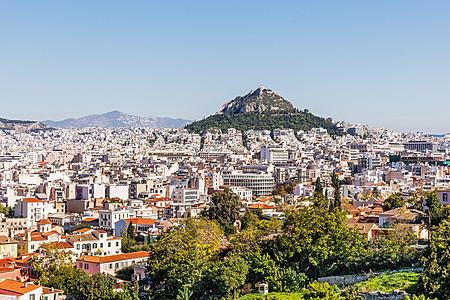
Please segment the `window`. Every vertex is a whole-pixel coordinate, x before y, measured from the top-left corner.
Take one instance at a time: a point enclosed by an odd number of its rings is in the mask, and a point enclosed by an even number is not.
[[[113,267],[112,263],[110,264],[109,265],[109,269],[112,269]]]
[[[100,248],[103,248],[103,243],[100,243]]]
[[[79,264],[79,268],[82,268],[82,265],[84,264],[80,263]]]
[[[447,202],[448,200],[448,194],[447,193],[443,193],[443,202]]]
[[[111,242],[108,242],[108,247],[111,247]]]
[[[97,247],[97,243],[93,243],[93,248],[96,249]]]
[[[30,294],[29,299],[31,300],[35,300],[35,294]]]
[[[115,267],[116,269],[119,268],[119,263],[115,263]]]
[[[86,262],[84,265],[84,269],[87,270],[89,269],[89,266]]]
[[[77,248],[76,246],[77,250],[80,250],[80,244],[77,244]]]
[[[116,247],[118,247],[119,246],[119,242],[116,242]]]

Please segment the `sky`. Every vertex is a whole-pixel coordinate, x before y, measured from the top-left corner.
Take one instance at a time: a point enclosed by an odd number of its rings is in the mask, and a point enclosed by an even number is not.
[[[232,0],[220,1],[80,0],[76,1],[0,0],[0,118],[35,120],[58,120],[117,110],[142,116],[165,116],[196,120],[214,113],[226,102],[262,85],[280,94],[300,109],[306,109],[319,116],[402,131],[420,131],[428,133],[450,133],[450,1],[383,0],[371,1],[314,1]]]

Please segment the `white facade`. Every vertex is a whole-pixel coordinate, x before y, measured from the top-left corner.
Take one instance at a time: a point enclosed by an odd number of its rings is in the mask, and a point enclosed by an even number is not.
[[[28,225],[36,225],[36,222],[42,219],[48,219],[49,214],[54,214],[57,212],[54,206],[54,201],[44,200],[39,200],[35,198],[24,198],[19,200],[15,206],[15,217],[23,217],[28,219]]]

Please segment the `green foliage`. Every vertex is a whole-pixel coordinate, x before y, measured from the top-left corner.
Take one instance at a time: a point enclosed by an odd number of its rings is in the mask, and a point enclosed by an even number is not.
[[[367,244],[364,238],[355,230],[349,227],[344,223],[345,217],[343,212],[336,210],[329,211],[327,207],[317,206],[313,206],[285,212],[286,218],[283,229],[284,234],[278,236],[273,242],[269,242],[266,248],[272,257],[276,257],[288,266],[293,266],[306,273],[308,277],[313,278],[344,273],[349,272],[355,268],[354,263],[354,257],[358,257],[364,250]]]
[[[278,195],[283,196],[286,194],[293,194],[293,191],[298,182],[294,181],[289,183],[284,184],[280,187],[277,188],[273,190],[272,195]]]
[[[364,254],[359,257],[356,263],[362,271],[390,269],[397,269],[403,267],[411,267],[411,264],[419,262],[420,252],[417,250],[409,246],[417,241],[417,239],[413,231],[408,227],[402,224],[395,224],[383,231],[381,235],[378,235],[371,240],[368,245],[367,250]]]
[[[333,173],[332,178],[332,186],[334,189],[334,202],[331,206],[333,207],[331,208],[336,208],[340,210],[341,208],[342,203],[340,191],[340,183],[336,173]]]
[[[239,256],[231,256],[218,263],[214,271],[214,278],[216,286],[219,287],[222,293],[226,298],[230,298],[232,293],[234,299],[236,296],[236,290],[240,287],[244,285],[248,271],[248,266],[245,260]]]
[[[242,114],[218,114],[212,115],[202,120],[189,124],[185,128],[191,132],[200,133],[214,127],[218,128],[223,132],[230,128],[234,128],[241,131],[244,131],[252,129],[257,130],[273,130],[277,128],[290,128],[296,131],[302,130],[307,131],[311,129],[320,127],[324,128],[332,135],[342,135],[331,122],[327,121],[326,119],[315,116],[310,113],[296,110],[290,110],[292,111],[264,112],[250,112]]]
[[[233,224],[239,217],[241,203],[238,195],[234,194],[230,189],[226,188],[225,187],[224,191],[220,191],[213,194],[208,208],[202,212],[204,216],[210,220],[214,220],[218,222],[221,226],[226,234],[229,235],[237,231]]]
[[[116,296],[113,290],[115,284],[115,280],[113,276],[105,273],[97,273],[99,274],[90,275],[81,277],[79,281],[79,291],[83,298],[87,300],[107,300],[112,299]]]
[[[315,184],[315,186],[314,197],[313,202],[315,206],[323,208],[327,208],[329,203],[328,202],[326,195],[324,195],[324,190],[321,181],[320,177],[317,177]]]
[[[14,214],[14,209],[12,207],[8,206],[5,207],[4,205],[0,204],[0,213],[4,214],[7,217],[12,217]]]
[[[430,225],[433,226],[438,226],[440,222],[448,216],[448,212],[440,202],[439,198],[437,196],[437,192],[436,190],[432,192],[431,192],[426,195],[426,204],[427,208],[426,212],[428,216],[429,215],[431,223]]]
[[[117,278],[127,281],[131,281],[132,280],[132,276],[134,273],[134,265],[131,265],[117,270],[116,275]]]
[[[126,237],[129,239],[135,239],[135,227],[132,222],[131,220],[129,224],[130,225],[128,225],[126,233]]]
[[[442,221],[442,222],[432,233],[432,238],[429,245],[425,250],[422,258],[423,272],[420,278],[421,288],[427,296],[436,297],[439,299],[450,299],[450,222],[449,218]]]
[[[154,290],[164,289],[164,295],[155,295],[155,297],[170,299],[175,299],[180,292],[185,286],[191,290],[197,295],[203,292],[203,280],[207,276],[211,266],[218,258],[220,242],[223,236],[223,233],[214,221],[189,218],[179,223],[179,226],[173,227],[159,236],[158,240],[150,245],[152,254],[149,259],[147,272],[152,282]]]
[[[79,287],[78,283],[84,276],[88,276],[81,270],[77,269],[73,266],[61,266],[55,270],[51,273],[45,286],[49,287],[53,287],[57,289],[63,290],[65,294],[79,294]]]
[[[399,194],[393,194],[390,196],[384,201],[383,206],[383,210],[386,211],[404,206],[406,202],[406,200],[402,198]]]
[[[137,282],[136,282],[132,288],[130,285],[126,284],[122,287],[123,292],[120,292],[114,293],[114,300],[139,300],[139,286]]]
[[[412,295],[412,298],[410,298],[407,294],[405,297],[405,300],[435,300],[438,298],[431,298],[424,296],[426,295],[422,295],[416,296],[418,295]]]
[[[42,255],[36,258],[33,258],[30,264],[32,266],[33,270],[37,272],[39,276],[38,281],[37,279],[38,284],[45,286],[49,284],[50,281],[55,274],[60,274],[61,270],[74,266],[71,262],[71,258],[72,252],[59,249],[50,244],[41,246],[40,251]]]
[[[316,281],[312,282],[307,288],[303,289],[303,296],[305,300],[339,300],[341,299],[339,290],[335,285],[331,286],[327,283],[319,283]]]
[[[418,281],[419,277],[419,272],[400,272],[398,273],[387,273],[379,275],[368,280],[357,284],[356,286],[359,287],[359,292],[374,292],[378,291],[387,292],[391,292],[395,290],[404,290],[408,292],[415,292],[410,288],[414,288]]]

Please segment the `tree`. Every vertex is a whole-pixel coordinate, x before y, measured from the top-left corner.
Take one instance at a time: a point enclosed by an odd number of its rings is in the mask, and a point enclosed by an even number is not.
[[[135,226],[134,226],[132,221],[131,220],[127,228],[126,237],[131,240],[132,238],[134,241],[135,237]]]
[[[286,219],[283,226],[283,234],[278,236],[267,244],[264,248],[271,256],[281,262],[284,267],[292,267],[303,272],[310,278],[317,278],[321,276],[325,276],[348,273],[355,268],[352,264],[355,258],[359,256],[363,253],[367,243],[361,234],[354,229],[347,226],[343,221],[346,220],[345,213],[337,210],[329,211],[327,207],[319,206],[312,206],[304,208],[285,211]]]
[[[51,278],[56,274],[60,274],[62,269],[67,269],[73,266],[71,259],[73,252],[60,249],[56,246],[51,244],[43,244],[40,249],[41,256],[33,259],[30,264],[34,270],[38,273],[39,277],[37,281],[40,285],[47,286],[49,283]]]
[[[77,269],[73,266],[63,266],[52,272],[51,276],[49,277],[48,282],[45,286],[49,287],[53,287],[64,291],[64,294],[80,294],[79,287],[79,282],[83,277],[88,276],[86,273],[79,269]]]
[[[244,285],[248,270],[248,265],[242,257],[238,256],[232,256],[227,258],[218,264],[215,271],[215,278],[216,284],[221,290],[224,295],[229,298],[232,291],[234,300],[236,297],[236,289]]]
[[[439,299],[450,299],[450,276],[449,278],[450,270],[450,220],[447,218],[441,222],[441,223],[437,229],[433,230],[432,238],[428,246],[424,251],[422,259],[423,271],[420,277],[420,286],[427,296],[436,297]]]
[[[133,249],[134,251],[133,247],[135,247],[137,243],[135,239],[135,227],[132,222],[131,220],[126,230],[123,234],[122,244],[122,252],[127,253],[134,252]]]
[[[338,209],[341,210],[342,200],[341,201],[340,187],[340,183],[336,173],[333,173],[332,178],[332,185],[334,189],[334,200],[333,207]]]
[[[401,207],[406,204],[406,200],[401,197],[397,194],[392,194],[384,201],[383,206],[383,210],[386,211]]]
[[[207,217],[210,220],[215,220],[221,225],[224,230],[225,234],[233,234],[236,230],[233,225],[235,221],[239,218],[241,203],[238,195],[234,194],[229,188],[225,188],[224,191],[220,191],[212,195],[211,201],[209,204],[209,208],[203,212],[203,216]]]
[[[0,213],[2,213],[7,217],[12,217],[13,213],[14,215],[14,210],[13,208],[9,206],[5,206],[1,204],[0,205]]]
[[[114,293],[114,300],[139,300],[139,286],[137,282],[136,281],[133,287],[129,286],[131,285],[125,284],[122,288],[123,292],[120,292]]]
[[[319,283],[315,281],[308,286],[309,287],[303,289],[303,295],[304,299],[309,300],[339,300],[341,299],[340,294],[341,294],[339,290],[336,286],[336,285],[331,286],[327,283]]]
[[[79,290],[84,299],[89,300],[106,300],[113,299],[115,296],[113,289],[116,282],[115,278],[111,275],[104,273],[97,273],[97,274],[85,276],[80,279],[79,284]]]
[[[428,216],[429,220],[429,223],[430,227],[439,225],[440,221],[444,219],[448,214],[444,207],[440,202],[440,200],[437,196],[437,192],[436,190],[432,192],[431,192],[426,195],[426,204],[427,208],[426,212]],[[428,229],[431,230],[431,228]]]
[[[218,260],[219,248],[223,233],[215,222],[209,220],[188,218],[184,220],[178,225],[161,234],[155,242],[150,245],[152,253],[149,258],[147,272],[152,282],[152,286],[155,290],[164,289],[167,299],[175,299],[185,287],[193,291],[196,298],[201,292],[202,281],[208,273],[212,266],[213,262]]]
[[[328,201],[324,193],[323,187],[321,183],[320,177],[317,177],[315,185],[314,197],[313,201],[315,206],[322,207],[328,207]]]

